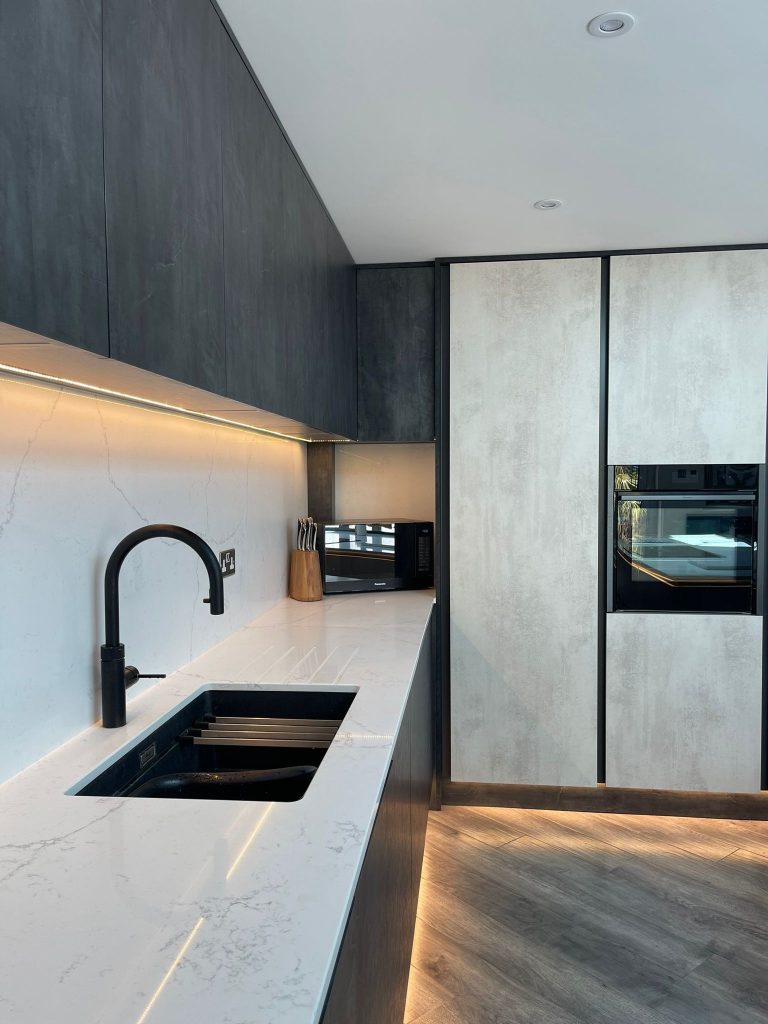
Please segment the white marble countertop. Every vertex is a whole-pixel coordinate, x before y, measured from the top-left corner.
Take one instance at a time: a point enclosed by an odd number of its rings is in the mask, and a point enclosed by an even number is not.
[[[312,605],[286,600],[178,672],[129,702],[125,729],[90,728],[0,787],[0,1021],[8,1024],[313,1024],[319,1019],[434,597],[423,592],[336,596]],[[202,689],[232,685],[260,688],[305,687],[358,689],[357,696],[303,799],[290,803],[74,797],[66,791],[136,741],[181,702]]]

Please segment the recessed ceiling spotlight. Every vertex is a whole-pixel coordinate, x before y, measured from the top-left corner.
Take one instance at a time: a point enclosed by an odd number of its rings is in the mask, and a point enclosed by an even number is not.
[[[536,201],[533,205],[536,210],[553,210],[562,206],[562,201],[555,199],[544,199]]]
[[[599,37],[617,36],[627,33],[635,25],[635,18],[630,14],[622,12],[610,12],[595,17],[588,23],[587,28],[590,34]]]

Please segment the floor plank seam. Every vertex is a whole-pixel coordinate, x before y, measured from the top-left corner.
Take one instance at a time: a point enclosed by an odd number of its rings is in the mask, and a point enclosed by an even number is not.
[[[623,1024],[768,1024],[768,924],[768,860],[768,822],[754,828],[715,820],[675,822],[661,816],[626,817],[620,821],[613,814],[560,812],[456,807],[456,814],[431,815],[432,854],[428,836],[424,896],[416,917],[427,944],[412,977],[417,993],[414,1009],[429,1007],[407,1024],[451,1022],[477,1024],[500,1021],[498,999],[519,991],[520,1008],[509,1021],[526,1022],[525,1007],[538,1007],[542,1024],[603,1024],[614,1008]],[[584,990],[574,1010],[562,983],[543,989],[537,968],[531,976],[531,953],[526,936],[531,925],[531,941],[542,943],[543,971],[567,972],[568,984]],[[509,892],[509,915],[494,910],[494,885]],[[488,976],[489,996],[474,988],[478,974]],[[549,933],[561,915],[569,934]],[[475,930],[493,942],[475,949]],[[469,1005],[461,994],[468,982],[474,994]],[[512,935],[508,949],[502,953],[504,928]],[[571,915],[571,908],[584,898],[587,903]],[[594,888],[603,902],[588,895]]]

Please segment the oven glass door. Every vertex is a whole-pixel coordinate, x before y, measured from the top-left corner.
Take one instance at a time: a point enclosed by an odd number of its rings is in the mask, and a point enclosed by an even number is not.
[[[709,493],[667,495],[634,493],[616,494],[615,573],[615,608],[624,610],[724,612],[754,612],[755,541],[755,503],[752,496],[736,495],[721,496]]]
[[[367,524],[338,523],[325,527],[325,583],[345,583],[366,580],[396,580],[396,552],[395,523]]]

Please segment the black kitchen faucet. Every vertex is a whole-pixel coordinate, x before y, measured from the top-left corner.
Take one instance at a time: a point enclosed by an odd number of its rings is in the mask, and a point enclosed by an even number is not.
[[[129,534],[116,546],[107,564],[104,583],[106,641],[101,651],[102,726],[115,729],[126,724],[126,688],[141,678],[162,678],[163,674],[143,676],[134,666],[125,666],[125,649],[119,638],[119,573],[125,558],[134,547],[146,540],[159,537],[177,540],[186,544],[201,557],[209,576],[209,598],[203,600],[210,605],[211,614],[222,614],[224,610],[223,579],[218,557],[206,542],[189,530],[174,525],[159,524],[145,526]]]

